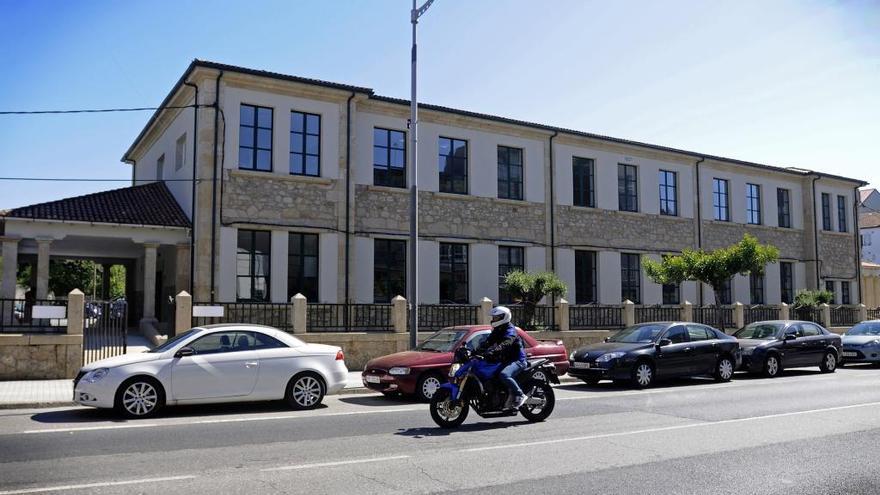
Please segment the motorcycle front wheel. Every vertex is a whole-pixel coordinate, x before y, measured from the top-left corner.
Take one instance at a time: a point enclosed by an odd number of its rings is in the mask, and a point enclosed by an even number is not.
[[[519,410],[522,415],[530,422],[539,422],[544,420],[549,417],[553,410],[555,405],[555,394],[553,388],[547,382],[534,382],[532,386],[529,399],[526,402]]]
[[[455,401],[451,398],[449,390],[445,389],[438,389],[430,401],[430,414],[435,423],[442,428],[455,428],[462,424],[469,412],[469,404],[466,400]]]

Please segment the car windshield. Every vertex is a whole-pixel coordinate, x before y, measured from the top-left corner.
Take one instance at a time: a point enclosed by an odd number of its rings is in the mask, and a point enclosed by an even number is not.
[[[467,332],[463,330],[442,330],[429,337],[416,348],[415,350],[431,352],[450,352]]]
[[[753,323],[741,329],[734,334],[734,336],[740,339],[748,339],[771,340],[775,339],[783,325],[779,324],[759,323]]]
[[[608,339],[608,342],[635,343],[645,343],[654,342],[658,337],[667,327],[667,325],[649,324],[631,326],[624,329]]]
[[[849,336],[880,336],[880,322],[864,322],[856,325],[849,331],[846,334]]]
[[[199,330],[194,328],[189,330],[174,337],[168,340],[164,343],[158,346],[147,352],[154,353],[160,353],[165,351],[173,347],[178,343],[183,340],[199,331]]]

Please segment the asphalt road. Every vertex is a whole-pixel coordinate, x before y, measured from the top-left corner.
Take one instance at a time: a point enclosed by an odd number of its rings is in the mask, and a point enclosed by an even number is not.
[[[121,421],[108,412],[82,408],[0,411],[0,493],[215,493],[483,493],[820,494],[880,494],[880,368],[848,367],[828,376],[813,370],[792,370],[775,380],[739,376],[727,385],[701,379],[674,381],[642,392],[603,383],[598,386],[564,385],[557,387],[557,408],[546,423],[529,424],[520,418],[484,420],[473,414],[458,431],[436,429],[425,405],[369,395],[330,396],[320,410],[293,413],[280,404],[255,404],[174,408],[155,420]]]

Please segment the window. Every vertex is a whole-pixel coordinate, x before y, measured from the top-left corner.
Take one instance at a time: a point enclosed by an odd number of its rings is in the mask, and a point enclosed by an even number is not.
[[[680,284],[662,284],[662,303],[665,305],[675,305],[680,304],[681,299],[680,294]]]
[[[748,183],[746,184],[747,202],[747,224],[759,225],[762,224],[761,199],[761,189],[760,185]]]
[[[662,337],[669,340],[674,344],[687,342],[688,334],[687,329],[683,326],[679,325],[672,328]]]
[[[164,181],[164,167],[165,155],[163,154],[157,159],[156,168],[156,181]]]
[[[778,226],[784,228],[791,228],[790,192],[788,189],[777,188],[777,195],[778,221]]]
[[[388,303],[395,297],[399,295],[406,297],[406,263],[407,255],[406,250],[407,244],[404,240],[374,239],[374,303]]]
[[[237,283],[237,300],[242,301],[269,302],[269,296],[271,233],[267,231],[238,230],[236,267]]]
[[[253,342],[253,348],[256,350],[276,348],[285,348],[289,346],[271,336],[257,332],[244,332]]]
[[[724,305],[728,305],[732,304],[732,278],[726,280],[722,285],[718,293],[718,299],[720,304]]]
[[[835,282],[830,280],[826,280],[825,283],[825,290],[832,293],[833,295],[835,292]]]
[[[572,159],[573,187],[573,204],[576,206],[591,207],[595,207],[595,185],[594,160],[586,158],[574,157]]]
[[[845,196],[839,195],[837,197],[838,230],[840,232],[848,232],[847,223],[846,204],[846,200]]]
[[[524,247],[499,246],[498,250],[499,260],[498,272],[499,276],[499,302],[503,304],[513,303],[512,296],[508,290],[504,278],[507,273],[514,270],[524,271]]]
[[[175,170],[181,170],[185,164],[186,140],[186,135],[185,133],[177,139],[175,147]]]
[[[593,251],[589,251],[575,250],[575,300],[576,304],[583,304],[594,303],[598,301],[597,292],[597,253]]]
[[[831,231],[832,229],[831,211],[830,200],[830,194],[826,193],[822,193],[821,196],[822,218],[822,229],[826,231]]]
[[[765,304],[764,281],[764,275],[752,271],[749,276],[750,286],[750,303],[754,305],[759,304]]]
[[[498,166],[498,177],[497,181],[499,198],[519,200],[523,199],[523,149],[504,146],[498,146],[497,152]]]
[[[697,325],[687,325],[688,335],[691,342],[697,341],[701,341],[710,340],[715,338],[714,332],[711,332],[705,327]]]
[[[729,206],[729,181],[725,179],[713,178],[713,203],[714,219],[720,221],[730,221]]]
[[[822,330],[817,326],[811,323],[800,323],[801,331],[801,335],[799,335],[803,337],[818,336],[823,335]]]
[[[469,300],[468,293],[468,244],[440,243],[440,272],[439,276],[440,288],[440,304],[467,304]]]
[[[621,276],[622,300],[628,300],[636,304],[640,304],[641,287],[640,284],[641,279],[640,258],[639,254],[621,253]]]
[[[468,194],[468,149],[466,141],[451,138],[439,137],[439,157],[438,161],[439,175],[439,191],[449,193],[464,194]]]
[[[320,176],[320,137],[321,119],[320,115],[291,111],[290,116],[290,141],[289,164],[289,173],[293,175]]]
[[[402,131],[374,128],[373,165],[373,179],[375,185],[403,188],[406,188],[406,134]]]
[[[794,291],[793,268],[791,262],[779,262],[780,270],[781,294],[781,301],[788,304],[792,304],[794,300]]]
[[[297,233],[288,233],[288,300],[299,292],[306,297],[308,301],[317,302],[319,298],[319,234]]]
[[[273,123],[273,108],[268,108],[242,104],[240,108],[239,153],[239,169],[267,171],[272,171]]]
[[[659,170],[659,188],[660,210],[660,215],[678,216],[677,205],[677,176],[676,172],[664,170]]]
[[[623,211],[638,212],[638,190],[637,167],[633,165],[618,164],[618,186],[619,210]]]
[[[250,350],[250,343],[245,332],[216,332],[197,339],[187,346],[193,350],[195,355],[201,355],[230,352],[244,350]]]
[[[850,281],[841,281],[841,304],[846,305],[851,304],[850,287]]]

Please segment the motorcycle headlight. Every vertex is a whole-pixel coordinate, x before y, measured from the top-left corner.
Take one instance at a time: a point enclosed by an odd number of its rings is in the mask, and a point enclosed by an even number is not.
[[[569,356],[569,360],[572,361],[574,361],[575,357],[575,352],[577,351],[572,351]]]
[[[461,364],[457,363],[453,363],[450,368],[449,375],[450,377],[454,377],[456,373],[457,373],[461,366]]]
[[[392,367],[389,371],[390,376],[391,375],[406,375],[410,373],[410,368],[408,367]]]
[[[604,354],[597,359],[596,362],[609,362],[615,359],[622,358],[625,354],[624,352],[610,352],[605,354]]]
[[[109,372],[109,368],[98,368],[87,373],[83,378],[83,380],[90,383],[94,383],[99,381],[105,377]]]

